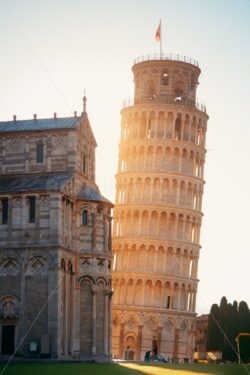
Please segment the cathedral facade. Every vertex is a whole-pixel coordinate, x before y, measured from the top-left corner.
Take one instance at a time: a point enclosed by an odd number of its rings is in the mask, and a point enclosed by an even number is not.
[[[113,355],[122,358],[142,360],[146,352],[163,355],[174,361],[183,361],[192,360],[195,347],[195,326],[198,261],[200,252],[200,231],[202,216],[203,175],[205,156],[205,141],[208,116],[205,107],[196,102],[196,91],[200,70],[196,61],[178,56],[155,56],[138,58],[132,68],[134,76],[135,90],[134,100],[125,104],[121,112],[121,135],[118,171],[116,178],[116,203],[114,213],[114,231],[113,244],[114,266],[113,281],[114,289],[113,312]]]
[[[13,353],[18,357],[109,360],[111,353],[111,230],[111,213],[112,203],[102,196],[95,182],[95,153],[96,143],[86,112],[86,98],[84,98],[84,109],[82,115],[66,118],[58,118],[56,114],[51,119],[38,119],[35,114],[33,119],[20,121],[14,116],[13,121],[0,122],[0,359]]]

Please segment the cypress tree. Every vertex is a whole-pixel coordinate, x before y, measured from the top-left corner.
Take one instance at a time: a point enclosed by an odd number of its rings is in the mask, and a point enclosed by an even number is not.
[[[208,319],[207,340],[207,351],[213,351],[218,350],[222,352],[223,358],[225,360],[234,361],[238,361],[237,352],[237,348],[235,340],[239,333],[250,333],[250,311],[246,302],[242,300],[238,306],[238,301],[234,301],[233,304],[227,302],[226,296],[221,298],[220,306],[214,304],[212,305]],[[242,362],[250,361],[250,337],[246,337],[242,336],[240,339],[240,351]]]
[[[221,340],[217,340],[221,337],[221,333],[218,327],[218,326],[220,319],[220,310],[218,305],[217,304],[213,304],[211,308],[210,313],[208,319],[207,340],[207,350],[210,351],[220,350],[221,346]]]
[[[223,296],[220,303],[220,318],[219,322],[220,322],[221,334],[222,338],[221,341],[221,349],[224,361],[226,358],[227,348],[227,343],[228,343],[226,338],[227,336],[227,317],[228,305],[227,300],[225,296]]]
[[[233,346],[234,349],[232,349],[232,356],[231,360],[235,363],[238,359],[237,354],[237,347],[236,342],[235,340],[239,332],[238,321],[238,302],[234,300],[232,308],[231,321],[231,329],[232,335],[231,342]]]
[[[234,343],[234,333],[233,324],[234,326],[233,317],[233,306],[230,302],[227,306],[226,322],[225,327],[225,331],[226,337],[224,341],[224,346],[223,355],[224,359],[229,361],[233,361],[233,355],[234,351],[233,347]]]

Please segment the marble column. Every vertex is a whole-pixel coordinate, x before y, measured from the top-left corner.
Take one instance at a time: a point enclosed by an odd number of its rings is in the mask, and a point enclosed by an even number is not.
[[[97,290],[93,285],[92,294],[92,356],[95,356],[96,354],[96,296]]]
[[[73,352],[74,358],[78,359],[80,354],[80,305],[80,286],[77,282],[77,284],[73,284],[74,292],[74,301],[73,320],[73,331],[72,340]]]
[[[105,294],[104,309],[104,355],[107,356],[108,356],[109,352],[109,290],[105,290]]]
[[[113,293],[111,290],[109,293],[109,301],[108,305],[109,309],[109,318],[108,337],[108,352],[111,359],[112,357],[112,297]]]

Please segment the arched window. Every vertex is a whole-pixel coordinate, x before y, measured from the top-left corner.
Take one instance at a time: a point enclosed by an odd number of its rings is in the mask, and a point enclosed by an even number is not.
[[[82,213],[81,217],[82,219],[82,225],[88,225],[88,212],[87,210],[83,210]]]
[[[43,163],[44,154],[43,143],[44,142],[40,141],[38,143],[37,141],[36,148],[36,159],[37,163]]]
[[[181,138],[181,118],[179,117],[178,116],[175,122],[175,128],[174,139],[176,140],[180,140]]]
[[[35,223],[36,215],[36,197],[34,196],[30,196],[27,198],[28,202],[28,222],[31,223]]]
[[[169,83],[169,75],[167,71],[163,71],[162,74],[161,81],[162,85],[168,85]]]

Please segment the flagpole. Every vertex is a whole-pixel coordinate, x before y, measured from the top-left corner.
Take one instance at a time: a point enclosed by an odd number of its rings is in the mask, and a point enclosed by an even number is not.
[[[160,60],[162,57],[162,35],[161,22],[161,18],[160,20]]]

